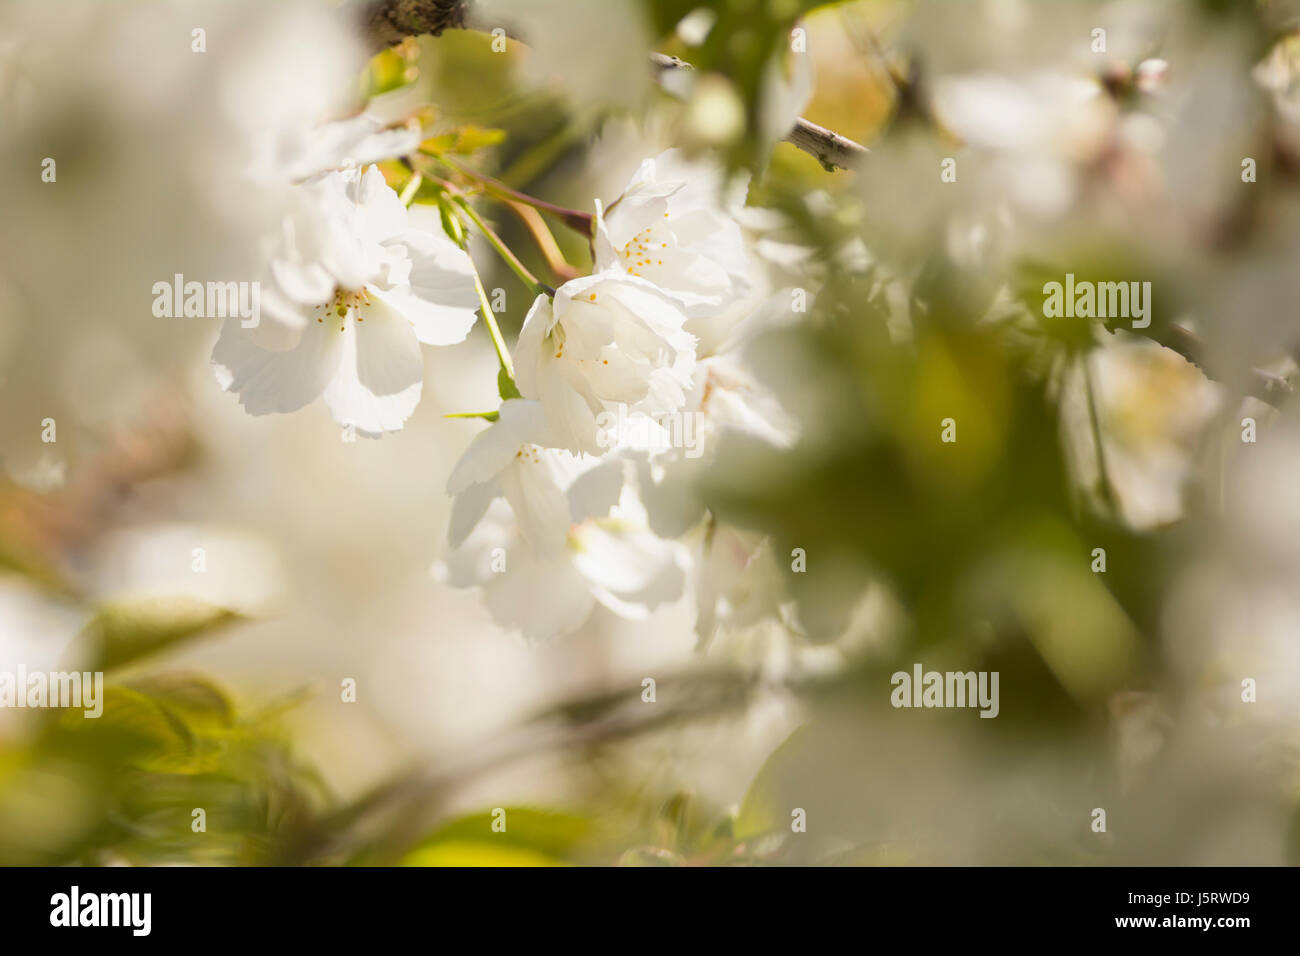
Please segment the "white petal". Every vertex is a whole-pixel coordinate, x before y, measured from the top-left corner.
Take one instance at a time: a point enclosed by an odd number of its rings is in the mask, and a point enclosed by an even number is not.
[[[437,579],[453,587],[462,588],[481,586],[488,583],[498,576],[498,566],[494,560],[507,553],[516,540],[515,523],[510,507],[502,498],[489,499],[485,515],[477,516],[470,532],[462,543],[453,548],[433,569]],[[469,511],[475,504],[471,502],[463,506]]]
[[[276,290],[273,284],[262,288],[260,298],[260,310],[263,317],[270,321],[259,321],[257,328],[275,327],[269,334],[270,338],[261,340],[263,344],[278,341],[285,344],[278,345],[270,344],[266,347],[283,349],[297,344],[298,336],[306,327],[319,313],[314,311],[313,307],[291,300]],[[286,332],[295,334],[285,336]]]
[[[405,232],[408,224],[407,211],[397,194],[388,184],[376,165],[371,165],[359,176],[350,177],[348,195],[356,203],[355,224],[356,231],[363,239],[379,243]]]
[[[571,452],[599,455],[605,450],[599,446],[597,420],[586,399],[556,370],[554,361],[544,360],[543,368],[538,373],[539,395],[547,420],[547,434],[554,447],[566,449]]]
[[[348,190],[359,174],[355,169],[347,175],[334,172],[316,178],[300,186],[297,194],[300,206],[296,215],[285,222],[287,246],[294,256],[317,262],[335,278],[337,285],[347,289],[358,289],[376,272],[380,264],[379,255],[383,250],[377,243],[364,240],[357,232],[357,210]]]
[[[588,296],[594,287],[607,280],[625,278],[625,274],[620,269],[614,268],[567,281],[557,289],[552,310],[548,315],[548,324],[545,332],[550,332],[550,325],[554,323],[554,316],[568,313],[572,300]],[[536,302],[533,308],[537,308]]]
[[[400,429],[418,404],[422,389],[423,360],[417,339],[407,322],[377,299],[368,310],[362,323],[350,319],[340,334],[343,341],[343,351],[337,374],[324,391],[324,398],[336,421],[344,425],[353,425],[362,434],[373,436]]]
[[[418,147],[421,137],[420,129],[407,126],[379,130],[374,132],[352,145],[343,159],[359,164],[372,163],[412,153]]]
[[[538,398],[538,386],[536,375],[542,352],[544,339],[554,322],[554,313],[550,299],[545,295],[538,295],[526,316],[515,347],[514,357],[516,385],[525,398]]]
[[[294,262],[283,259],[277,259],[270,262],[272,275],[281,292],[292,301],[305,305],[317,305],[330,299],[335,290],[334,277],[317,262]]]
[[[634,410],[650,417],[656,418],[677,412],[684,406],[687,392],[691,389],[694,364],[693,356],[682,356],[672,367],[656,369],[649,376],[645,396],[633,406]]]
[[[644,619],[652,608],[680,598],[685,586],[685,575],[676,544],[659,539],[648,531],[611,533],[598,525],[585,527],[581,536],[581,546],[574,559],[574,564],[591,586],[593,594],[601,604],[623,617],[634,620]]]
[[[662,182],[650,181],[638,182],[635,177],[621,198],[609,207],[606,217],[610,240],[615,247],[621,247],[644,230],[661,224],[672,203],[673,197],[683,189],[685,182]]]
[[[727,181],[721,167],[708,161],[691,159],[679,148],[669,148],[654,159],[657,178],[665,181],[683,183],[683,188],[673,196],[672,205],[674,212],[701,209],[729,210],[735,207],[744,207],[750,179],[748,172],[740,172]]]
[[[787,76],[783,61],[783,51],[779,50],[769,61],[760,79],[761,87],[759,125],[765,148],[769,148],[787,134],[800,116],[812,95],[814,81],[811,57],[797,54],[789,57],[791,75]]]
[[[578,476],[570,485],[567,493],[572,521],[579,524],[589,518],[605,517],[618,502],[625,482],[624,459],[614,457],[603,461]]]
[[[474,437],[450,475],[447,484],[447,494],[454,496],[460,494],[472,485],[493,480],[514,461],[523,444],[536,441],[541,434],[544,420],[542,408],[537,401],[509,400],[501,405],[497,421]]]
[[[238,318],[225,320],[211,359],[217,378],[223,389],[237,393],[244,408],[253,415],[292,411],[302,407],[320,396],[339,368],[343,352],[341,336],[319,324],[309,323],[296,347],[279,352],[258,347],[251,330],[242,329]]]
[[[603,206],[600,200],[596,198],[593,242],[594,258],[594,267],[593,272],[597,273],[620,267],[620,262],[606,223]]]
[[[421,341],[431,345],[448,345],[463,341],[473,324],[479,304],[473,264],[468,254],[440,232],[441,226],[437,225],[438,233],[413,229],[402,234],[399,238],[411,257],[410,294],[426,304],[414,315],[407,315],[414,323]]]
[[[471,485],[454,498],[449,522],[448,541],[451,548],[459,548],[482,519],[492,501],[501,494],[501,488],[494,482],[489,481]]]
[[[302,179],[320,171],[339,167],[349,162],[360,165],[376,162],[410,153],[418,147],[421,133],[409,125],[386,130],[381,119],[365,114],[350,118],[317,126],[308,133],[302,155],[296,159],[291,167],[291,179]]]
[[[637,461],[637,487],[647,513],[647,522],[654,533],[664,538],[679,538],[705,517],[706,508],[698,492],[701,474],[706,467],[702,459],[684,459],[670,463],[662,480],[656,482],[652,475],[652,466],[646,459]]]
[[[601,286],[601,294],[608,293],[634,317],[657,335],[665,339],[670,346],[676,350],[694,349],[694,338],[682,330],[687,318],[662,291],[647,281],[631,276],[626,276],[617,281],[611,281]]]
[[[521,534],[528,545],[539,558],[558,559],[563,555],[570,523],[570,510],[568,500],[555,481],[543,450],[533,455],[519,458],[503,472],[500,482],[505,498],[510,504],[518,522]]]
[[[680,581],[680,571],[675,562],[675,553],[671,543],[658,538],[648,531],[621,531],[616,533],[606,530],[599,523],[585,526],[580,534],[581,546],[574,559],[575,565],[593,585],[624,597],[635,597],[644,593],[656,591],[664,575]],[[664,593],[670,596],[662,599],[671,599],[671,587]]]
[[[544,640],[573,633],[586,622],[595,605],[595,600],[582,576],[566,561],[544,561],[536,559],[522,548],[509,553],[506,573],[494,575],[485,588],[485,601],[495,620],[504,625],[520,629],[530,640]]]
[[[400,290],[381,291],[373,287],[366,287],[372,299],[380,299],[406,322],[420,342],[434,346],[447,346],[460,343],[466,338],[477,316],[476,310],[443,306]]]

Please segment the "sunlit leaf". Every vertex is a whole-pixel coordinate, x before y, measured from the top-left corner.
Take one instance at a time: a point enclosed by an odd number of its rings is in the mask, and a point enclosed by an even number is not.
[[[481,865],[532,866],[564,865],[577,850],[594,837],[596,830],[591,820],[571,814],[516,807],[503,809],[505,830],[494,831],[493,824],[499,817],[490,812],[463,817],[449,823],[423,841],[403,858],[403,865],[424,866],[458,866]]]
[[[505,131],[468,125],[448,132],[436,135],[427,139],[420,144],[421,151],[436,156],[445,154],[468,155],[503,142],[506,136]]]
[[[101,606],[83,635],[93,664],[91,669],[108,670],[134,662],[146,656],[210,633],[239,619],[238,613],[193,598],[192,597],[158,597],[119,601]]]

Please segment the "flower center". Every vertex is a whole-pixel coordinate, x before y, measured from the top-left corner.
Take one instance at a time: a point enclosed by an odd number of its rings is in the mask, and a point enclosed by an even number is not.
[[[668,240],[672,238],[668,230],[652,226],[631,238],[617,253],[630,274],[640,276],[644,274],[640,270],[650,269],[665,264],[662,257],[669,248]]]
[[[369,307],[373,304],[366,289],[352,290],[337,288],[332,298],[312,309],[318,323],[324,323],[327,318],[332,322],[336,320],[340,323],[339,330],[344,331],[346,319],[351,312],[358,323],[365,320],[361,312],[362,306]]]

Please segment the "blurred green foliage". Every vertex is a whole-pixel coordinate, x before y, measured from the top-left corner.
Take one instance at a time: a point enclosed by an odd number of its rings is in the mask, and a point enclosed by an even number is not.
[[[53,712],[26,746],[0,751],[0,862],[11,865],[198,863],[212,865],[251,865],[271,863],[290,834],[306,824],[329,801],[329,793],[311,769],[297,762],[268,719],[239,712],[226,692],[202,676],[164,672],[106,685],[101,717],[88,717],[80,710]]]

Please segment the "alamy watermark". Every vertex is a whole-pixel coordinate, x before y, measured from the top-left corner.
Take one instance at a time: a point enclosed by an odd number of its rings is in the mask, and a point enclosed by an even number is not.
[[[915,663],[911,674],[904,671],[895,672],[890,678],[894,689],[891,694],[891,703],[894,708],[938,708],[979,707],[981,718],[996,718],[1000,710],[999,693],[999,672],[950,672],[924,671],[922,663]]]
[[[1044,300],[1043,315],[1050,318],[1130,318],[1132,328],[1148,328],[1151,323],[1151,283],[1134,281],[1096,282],[1085,280],[1076,281],[1073,273],[1066,273],[1065,282],[1049,281],[1043,287]]]
[[[103,672],[60,672],[28,671],[22,664],[16,672],[0,671],[0,707],[33,708],[81,708],[86,718],[99,718],[103,711]]]
[[[616,411],[603,411],[596,416],[597,431],[596,442],[603,449],[627,447],[659,454],[673,448],[682,449],[686,458],[695,459],[702,456],[699,437],[703,416],[702,412],[680,411],[656,417],[629,413],[626,405],[619,404]]]
[[[154,317],[187,318],[240,318],[242,328],[256,328],[260,323],[260,283],[244,281],[212,282],[185,281],[183,274],[176,273],[172,282],[160,281],[154,283],[151,290],[154,295],[152,310]]]
[[[72,885],[68,893],[56,893],[51,898],[50,925],[56,927],[124,927],[132,929],[133,936],[148,936],[151,931],[151,892],[98,893],[82,893],[78,885]]]

